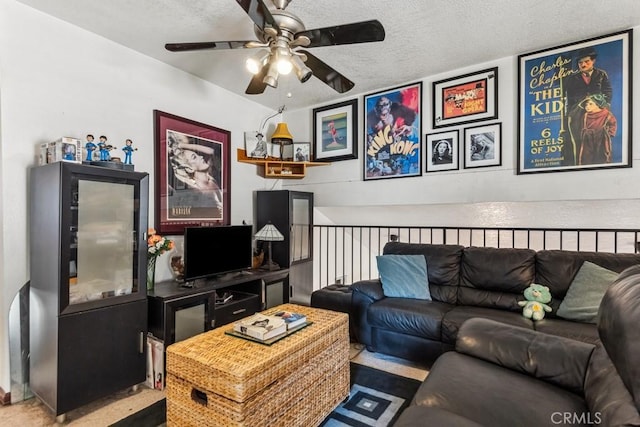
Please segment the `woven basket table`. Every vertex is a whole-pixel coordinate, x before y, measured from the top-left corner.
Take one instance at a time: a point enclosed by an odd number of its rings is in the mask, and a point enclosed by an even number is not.
[[[166,382],[167,426],[279,426],[306,427],[318,425],[349,393],[349,353],[348,314],[291,304],[285,304],[263,312],[268,315],[283,310],[305,314],[312,324],[269,346],[224,334],[234,326],[226,325],[171,345],[166,349]]]

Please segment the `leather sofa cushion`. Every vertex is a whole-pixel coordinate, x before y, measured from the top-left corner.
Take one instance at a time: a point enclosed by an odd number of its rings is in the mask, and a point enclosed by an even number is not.
[[[600,340],[598,335],[597,328],[595,324],[582,323],[559,319],[561,318],[546,318],[539,321],[533,322],[534,328],[537,331],[545,333],[564,337],[592,344],[598,344]]]
[[[595,346],[571,339],[542,333],[493,321],[488,319],[474,318],[465,322],[459,330],[455,348],[457,352],[478,358],[517,372],[540,379],[580,395],[583,393],[585,375]]]
[[[636,265],[622,272],[616,281],[607,290],[600,306],[598,321],[598,329],[601,340],[608,355],[625,385],[633,397],[636,407],[640,412],[640,364],[638,360],[640,352],[640,299],[640,265]]]
[[[440,408],[418,406],[410,406],[402,412],[396,423],[392,424],[395,427],[437,426],[473,427],[483,427],[483,426],[462,416]]]
[[[400,333],[417,336],[439,341],[441,336],[440,333],[441,329],[442,319],[447,311],[451,310],[454,306],[449,304],[435,301],[401,298],[386,298],[372,304],[369,308],[367,314],[367,320],[372,327],[390,330]]]
[[[482,247],[468,247],[463,250],[461,269],[461,279],[458,291],[458,304],[472,306],[493,307],[511,310],[518,310],[517,300],[524,300],[522,293],[533,281],[535,277],[535,251],[527,249],[490,248]]]
[[[601,426],[640,426],[640,415],[634,404],[632,396],[626,388],[603,347],[599,345],[594,351],[586,374],[584,392],[585,398],[592,413],[599,415]]]
[[[442,342],[449,344],[455,344],[458,331],[462,324],[470,318],[477,317],[489,319],[504,323],[529,329],[533,329],[533,321],[524,317],[519,313],[503,310],[480,307],[466,306],[458,306],[447,312],[442,322]]]
[[[454,352],[447,352],[437,359],[428,376],[418,390],[414,398],[415,404],[427,407],[434,407],[451,412],[485,426],[500,427],[511,427],[519,425],[536,426],[553,425],[552,415],[558,412],[565,413],[586,414],[588,410],[582,397],[554,385],[473,357]]]
[[[585,261],[589,261],[606,269],[619,273],[627,268],[640,263],[640,254],[632,254],[596,252],[583,252],[559,250],[541,250],[536,253],[536,264],[535,268],[536,274],[535,283],[549,287],[553,299],[550,304],[553,310],[548,316],[555,317],[558,308],[579,269]]]
[[[463,246],[457,245],[421,244],[413,243],[389,242],[384,247],[383,254],[417,255],[421,254],[425,256],[427,263],[427,268],[429,285],[431,296],[434,301],[439,301],[454,304],[456,301],[457,287],[459,282],[460,262],[462,256]]]

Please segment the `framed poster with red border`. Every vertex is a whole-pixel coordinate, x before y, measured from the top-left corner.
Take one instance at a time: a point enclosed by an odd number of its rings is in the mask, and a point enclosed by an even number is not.
[[[183,234],[185,227],[195,226],[230,225],[230,132],[219,128],[160,111],[154,109],[155,157],[155,229],[162,234]]]

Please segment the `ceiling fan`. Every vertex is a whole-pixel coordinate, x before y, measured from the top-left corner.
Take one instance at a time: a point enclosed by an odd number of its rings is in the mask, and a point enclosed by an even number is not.
[[[258,41],[223,41],[180,43],[169,43],[165,45],[166,49],[173,52],[214,49],[261,49],[255,54],[248,58],[246,63],[248,70],[254,74],[245,92],[249,94],[262,94],[267,86],[277,88],[279,74],[287,74],[294,69],[299,80],[304,83],[314,76],[338,92],[343,93],[348,91],[353,87],[354,83],[327,64],[302,48],[306,48],[383,41],[385,37],[384,28],[379,21],[373,20],[308,30],[297,16],[285,10],[291,0],[271,0],[276,8],[270,10],[262,0],[236,0],[255,24],[254,30]]]

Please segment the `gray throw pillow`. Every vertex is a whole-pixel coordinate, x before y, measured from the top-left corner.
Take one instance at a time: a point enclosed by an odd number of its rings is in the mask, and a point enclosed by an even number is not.
[[[557,310],[557,316],[570,320],[587,323],[596,323],[599,306],[606,291],[611,284],[616,280],[618,273],[604,268],[590,262],[585,261],[574,278],[570,286],[564,299]]]
[[[398,297],[418,299],[431,300],[428,280],[426,258],[422,255],[384,255],[376,257],[378,270],[382,284],[383,292],[386,297]]]

